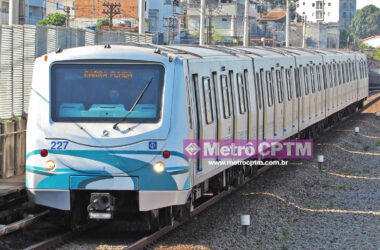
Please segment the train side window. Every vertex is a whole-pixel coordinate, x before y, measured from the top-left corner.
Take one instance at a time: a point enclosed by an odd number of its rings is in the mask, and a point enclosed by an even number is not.
[[[212,100],[211,85],[210,78],[208,77],[203,77],[203,89],[204,99],[204,103],[206,118],[206,122],[207,124],[211,124],[212,123],[214,119],[213,114]]]
[[[324,65],[322,65],[322,76],[324,89],[327,89],[328,85],[327,87],[327,77],[326,66]]]
[[[355,69],[354,62],[351,62],[351,68],[352,76],[352,80],[356,80],[356,78],[355,71],[356,73]]]
[[[367,61],[364,61],[363,64],[363,66],[365,74],[364,73],[365,77],[368,77],[368,68]]]
[[[342,76],[342,84],[346,83],[347,82],[346,67],[345,62],[343,62],[342,64],[341,62]]]
[[[283,72],[282,74],[283,69],[282,67],[282,70],[277,69],[276,72],[276,80],[277,90],[278,102],[281,103],[283,102]]]
[[[328,68],[329,76],[328,76],[330,88],[334,87],[333,86],[333,73],[331,64],[328,64]]]
[[[318,91],[321,91],[322,87],[321,86],[321,77],[320,66],[318,65],[316,65],[316,71],[317,83]]]
[[[333,77],[334,81],[334,86],[337,86],[338,82],[337,75],[337,66],[334,62],[333,67],[333,73],[334,79]]]
[[[224,118],[226,119],[230,117],[231,115],[230,103],[229,96],[229,90],[227,81],[227,77],[226,75],[222,75],[220,76],[221,80],[220,85],[221,83],[222,97],[223,106]]]
[[[246,113],[247,106],[246,93],[246,92],[243,79],[243,75],[240,73],[238,73],[237,75],[236,73],[237,81],[238,95],[239,99],[240,113],[242,114]]]
[[[256,81],[256,96],[257,104],[260,110],[262,107],[262,96],[261,83],[261,79],[258,72],[256,72],[255,83]]]
[[[293,98],[292,87],[291,85],[293,81],[293,78],[291,73],[292,67],[289,68],[291,69],[286,69],[285,72],[286,80],[287,96],[287,97],[289,101]]]
[[[301,66],[300,68],[296,67],[294,69],[295,82],[296,94],[297,99],[298,98],[302,97],[301,96],[300,79],[301,79],[300,76],[300,70]]]
[[[347,64],[347,70],[349,77],[349,81],[353,81],[353,75],[352,64],[353,63],[349,62]]]
[[[310,75],[311,85],[312,93],[315,93],[315,81],[314,66],[312,65],[309,66],[310,71]]]
[[[338,76],[338,84],[341,85],[342,81],[341,69],[341,65],[339,62],[337,66],[338,68],[338,72],[337,70]]]
[[[310,94],[309,93],[309,79],[307,67],[303,67],[304,82],[305,94],[306,95]]]
[[[186,89],[187,109],[189,122],[189,126],[192,131],[193,128],[193,120],[192,115],[191,98],[191,93],[188,80],[188,77],[186,77]]]
[[[273,105],[273,94],[272,89],[273,89],[272,85],[273,87],[272,79],[272,75],[271,71],[266,71],[266,85],[267,93],[268,105],[269,107]]]

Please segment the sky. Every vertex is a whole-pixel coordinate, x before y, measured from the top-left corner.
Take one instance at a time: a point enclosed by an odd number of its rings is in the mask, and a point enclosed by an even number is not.
[[[372,4],[378,7],[379,9],[380,7],[380,0],[357,0],[356,3],[357,9],[360,9],[367,5]]]

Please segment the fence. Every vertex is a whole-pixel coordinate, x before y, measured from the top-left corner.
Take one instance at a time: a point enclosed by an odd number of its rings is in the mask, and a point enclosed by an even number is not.
[[[33,66],[35,58],[54,51],[61,47],[62,49],[81,46],[94,45],[106,42],[115,42],[120,43],[137,42],[152,43],[152,34],[139,35],[135,33],[120,31],[97,31],[60,27],[21,25],[0,25],[0,178],[6,178],[15,175],[22,174],[25,170],[25,155],[26,119],[18,117],[24,117],[28,110],[32,79]]]
[[[92,45],[108,42],[126,43],[131,42],[137,42],[152,43],[152,35],[148,33],[144,35],[122,31],[110,31],[100,30],[98,31],[50,26],[14,25],[10,26],[3,24],[0,28],[0,119],[10,119],[16,116],[22,116],[28,109],[34,59],[48,53],[53,52],[60,48],[64,49],[74,47]]]

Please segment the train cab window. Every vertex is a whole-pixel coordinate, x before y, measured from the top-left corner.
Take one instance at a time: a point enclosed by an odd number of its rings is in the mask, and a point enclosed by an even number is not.
[[[283,85],[284,87],[283,80],[283,67],[281,70],[277,69],[276,72],[276,84],[277,88],[278,102],[281,103],[283,102]]]
[[[287,97],[289,101],[293,98],[292,87],[291,85],[293,81],[293,78],[291,73],[292,67],[289,68],[291,69],[286,69],[285,72],[286,80],[287,96]]]
[[[269,107],[273,105],[273,91],[272,72],[270,71],[266,71],[265,75],[266,85],[267,95],[268,105]]]
[[[237,79],[237,83],[238,95],[239,99],[240,113],[242,114],[246,113],[247,109],[247,97],[246,90],[243,78],[243,76],[241,73],[237,73],[239,74],[236,74]]]
[[[316,65],[316,73],[317,83],[318,91],[321,91],[322,87],[321,86],[321,77],[320,66],[318,65]]]
[[[221,83],[220,81],[221,86],[222,96],[223,108],[224,118],[226,119],[230,117],[231,115],[231,109],[230,98],[231,92],[228,86],[227,77],[226,75],[221,75],[220,77],[221,79]]]
[[[257,104],[260,110],[262,107],[262,85],[261,85],[263,77],[263,70],[261,70],[262,74],[262,77],[260,77],[258,72],[256,72],[255,83],[256,81],[256,87],[255,85],[256,92],[256,96]]]
[[[300,69],[302,68],[295,67],[294,72],[295,80],[296,96],[298,98],[300,98],[302,93],[301,92],[300,82],[301,76],[301,71]]]
[[[210,78],[208,77],[203,77],[203,87],[204,103],[206,118],[206,122],[207,124],[211,124],[212,123],[214,119],[213,115],[212,92]]]
[[[309,77],[307,67],[303,67],[304,84],[305,91],[305,95],[308,95],[309,93]]]
[[[310,65],[309,70],[310,68],[310,73],[311,87],[312,93],[315,93],[315,81],[314,66],[312,65]]]

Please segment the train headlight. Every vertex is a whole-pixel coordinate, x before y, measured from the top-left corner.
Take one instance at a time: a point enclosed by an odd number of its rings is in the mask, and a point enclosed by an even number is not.
[[[45,169],[49,171],[50,171],[54,170],[56,166],[54,161],[52,160],[48,160],[50,161],[45,162]]]
[[[154,163],[153,168],[156,173],[161,173],[165,170],[165,166],[164,163],[159,161],[159,162]]]

